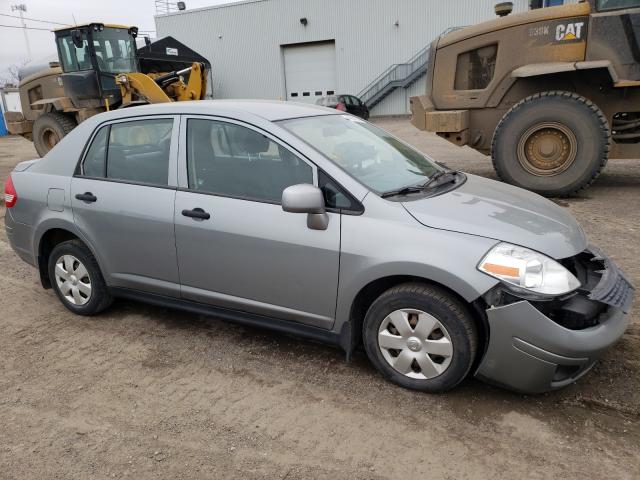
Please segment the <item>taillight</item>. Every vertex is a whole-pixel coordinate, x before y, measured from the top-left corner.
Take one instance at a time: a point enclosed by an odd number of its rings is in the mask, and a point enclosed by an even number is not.
[[[4,198],[6,207],[9,208],[13,207],[17,202],[18,198],[17,193],[14,187],[11,176],[9,176],[5,184],[5,193]]]
[[[346,107],[344,103],[338,103],[336,107],[337,110],[343,111],[347,111]]]

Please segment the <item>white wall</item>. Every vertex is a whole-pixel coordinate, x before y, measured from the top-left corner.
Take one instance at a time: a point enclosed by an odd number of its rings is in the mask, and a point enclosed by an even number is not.
[[[170,34],[211,61],[213,72],[213,95],[217,98],[256,98],[285,99],[283,54],[281,46],[296,43],[335,40],[336,52],[337,92],[357,94],[392,64],[405,62],[448,27],[474,24],[494,17],[493,8],[497,0],[251,0],[230,4],[191,10],[155,17],[157,34],[159,38]],[[397,89],[374,108],[373,115],[408,113],[408,97],[424,92],[424,80],[420,80],[407,90]],[[527,10],[528,0],[514,0],[515,11]],[[304,17],[309,21],[306,27],[299,22]]]

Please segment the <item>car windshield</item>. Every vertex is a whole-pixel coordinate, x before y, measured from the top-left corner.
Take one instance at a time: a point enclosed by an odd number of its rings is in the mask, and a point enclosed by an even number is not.
[[[369,188],[378,193],[383,193],[425,183],[430,177],[440,169],[434,162],[385,131],[365,121],[349,115],[329,115],[288,120],[281,122],[282,126],[323,154]]]

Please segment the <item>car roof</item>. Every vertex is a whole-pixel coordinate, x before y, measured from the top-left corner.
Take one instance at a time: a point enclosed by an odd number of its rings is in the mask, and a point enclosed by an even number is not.
[[[331,115],[337,113],[323,107],[312,104],[307,104],[284,101],[254,100],[203,100],[197,101],[173,102],[139,106],[116,110],[106,113],[113,118],[124,118],[134,116],[160,114],[182,114],[223,115],[235,112],[258,116],[269,121],[275,121],[287,119],[323,115]],[[103,113],[102,119],[106,120]]]

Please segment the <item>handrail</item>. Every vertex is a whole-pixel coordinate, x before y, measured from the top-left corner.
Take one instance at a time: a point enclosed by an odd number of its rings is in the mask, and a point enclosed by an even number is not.
[[[386,69],[359,93],[357,96],[371,108],[386,96],[391,90],[400,86],[406,87],[421,75],[426,72],[428,60],[428,53],[431,45],[427,45],[416,53],[406,63],[393,64]],[[464,27],[451,27],[443,31],[440,36],[445,35],[453,31]]]

